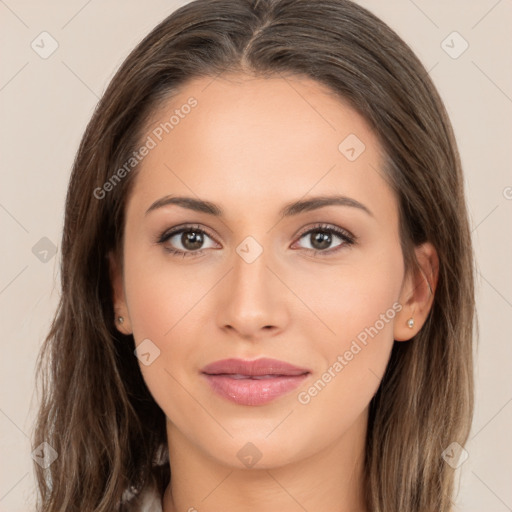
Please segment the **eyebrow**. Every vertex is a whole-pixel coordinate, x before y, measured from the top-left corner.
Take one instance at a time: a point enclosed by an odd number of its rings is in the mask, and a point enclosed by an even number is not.
[[[343,206],[355,208],[365,212],[369,215],[373,217],[373,213],[364,205],[355,199],[341,195],[331,195],[327,196],[318,196],[303,200],[299,200],[288,203],[281,209],[279,213],[281,217],[288,217],[297,215],[304,212],[310,211],[329,206]],[[159,208],[169,205],[176,205],[184,208],[218,217],[223,217],[224,213],[221,207],[211,202],[191,197],[177,196],[168,195],[156,200],[146,211],[145,215]]]

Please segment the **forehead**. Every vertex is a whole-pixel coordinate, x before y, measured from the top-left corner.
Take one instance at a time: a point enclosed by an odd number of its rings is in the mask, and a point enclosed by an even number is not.
[[[143,140],[152,139],[154,146],[140,164],[133,193],[145,204],[167,194],[178,192],[239,206],[248,205],[262,207],[274,199],[281,203],[284,197],[294,199],[309,194],[343,193],[369,203],[393,201],[392,194],[382,177],[381,149],[378,139],[362,116],[325,86],[311,79],[296,76],[290,77],[255,78],[244,75],[225,75],[216,78],[205,77],[188,82],[176,95],[161,104],[148,123]]]

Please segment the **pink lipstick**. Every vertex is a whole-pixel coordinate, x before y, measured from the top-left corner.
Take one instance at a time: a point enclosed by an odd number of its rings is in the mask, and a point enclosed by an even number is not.
[[[206,366],[201,371],[211,388],[219,395],[240,405],[248,405],[253,406],[265,404],[289,392],[299,386],[310,373],[308,369],[298,367],[277,359],[261,358],[256,360],[249,361],[238,359],[228,359],[217,361]]]

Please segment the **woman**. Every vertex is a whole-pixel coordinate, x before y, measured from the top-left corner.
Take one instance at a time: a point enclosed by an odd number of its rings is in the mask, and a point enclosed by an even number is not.
[[[62,249],[62,292],[60,306],[39,358],[44,390],[33,445],[47,444],[56,455],[46,469],[36,467],[41,496],[39,511],[183,510],[445,512],[451,510],[454,473],[444,454],[448,446],[462,448],[468,436],[473,409],[472,325],[474,312],[473,259],[460,160],[448,116],[429,75],[407,45],[377,17],[348,0],[199,0],[183,6],[157,26],[128,57],[111,82],[88,125],[75,160],[68,191]]]

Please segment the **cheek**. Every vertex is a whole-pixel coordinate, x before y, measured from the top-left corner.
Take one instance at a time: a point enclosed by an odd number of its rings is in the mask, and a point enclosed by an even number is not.
[[[172,335],[173,330],[179,323],[179,329],[187,324],[187,316],[198,302],[209,287],[212,276],[204,272],[200,273],[196,268],[180,266],[179,259],[168,255],[156,254],[159,249],[155,249],[144,251],[133,248],[131,252],[127,249],[125,265],[125,281],[126,293],[131,322],[136,341],[138,335],[146,337],[153,336],[157,339],[163,340]]]
[[[192,382],[198,371],[197,364],[197,355],[202,353],[198,341],[205,338],[201,333],[201,324],[198,320],[198,314],[204,315],[204,305],[206,301],[201,300],[215,281],[210,271],[201,272],[193,270],[191,266],[187,270],[165,258],[150,256],[127,245],[125,264],[125,287],[128,307],[134,338],[137,346],[148,346],[151,356],[149,365],[144,364],[144,358],[139,357],[139,367],[148,388],[157,403],[169,418],[175,419],[186,428],[188,419],[201,414],[191,404],[191,398],[188,392],[194,388]]]
[[[195,375],[194,354],[195,346],[189,342],[197,337],[186,315],[192,315],[193,304],[198,300],[181,293],[170,293],[168,286],[164,286],[163,279],[158,282],[144,278],[144,273],[139,273],[136,283],[132,281],[130,311],[134,338],[138,347],[142,347],[150,341],[148,347],[152,356],[149,364],[145,364],[144,358],[139,357],[139,365],[144,381],[155,401],[168,417],[180,424],[183,429],[195,421],[201,412],[194,409],[189,392],[193,389],[190,384],[191,377]]]
[[[313,275],[310,268],[302,269],[293,276],[293,289],[309,310],[308,314],[293,320],[310,326],[310,340],[315,331],[325,342],[316,345],[316,350],[321,346],[328,347],[328,351],[332,356],[332,350],[338,351],[348,349],[352,340],[358,339],[363,343],[368,339],[387,339],[392,338],[393,323],[396,315],[402,307],[398,304],[403,276],[403,263],[400,250],[393,246],[386,251],[365,254],[363,250],[351,257],[350,263],[344,263],[337,266],[318,266]]]
[[[320,365],[316,368],[318,377],[311,386],[302,389],[303,395],[298,397],[300,403],[329,415],[338,426],[350,410],[350,415],[360,413],[367,405],[378,388],[386,367],[394,343],[393,328],[396,317],[403,307],[398,301],[403,277],[403,264],[400,251],[390,252],[384,257],[361,258],[357,265],[341,266],[335,272],[328,268],[324,276],[316,273],[313,288],[311,278],[302,280],[306,286],[298,293],[307,294],[308,304],[316,315],[308,315],[301,325],[308,333],[308,339],[316,341],[309,349],[320,356]],[[343,409],[332,409],[332,403],[339,403]]]

